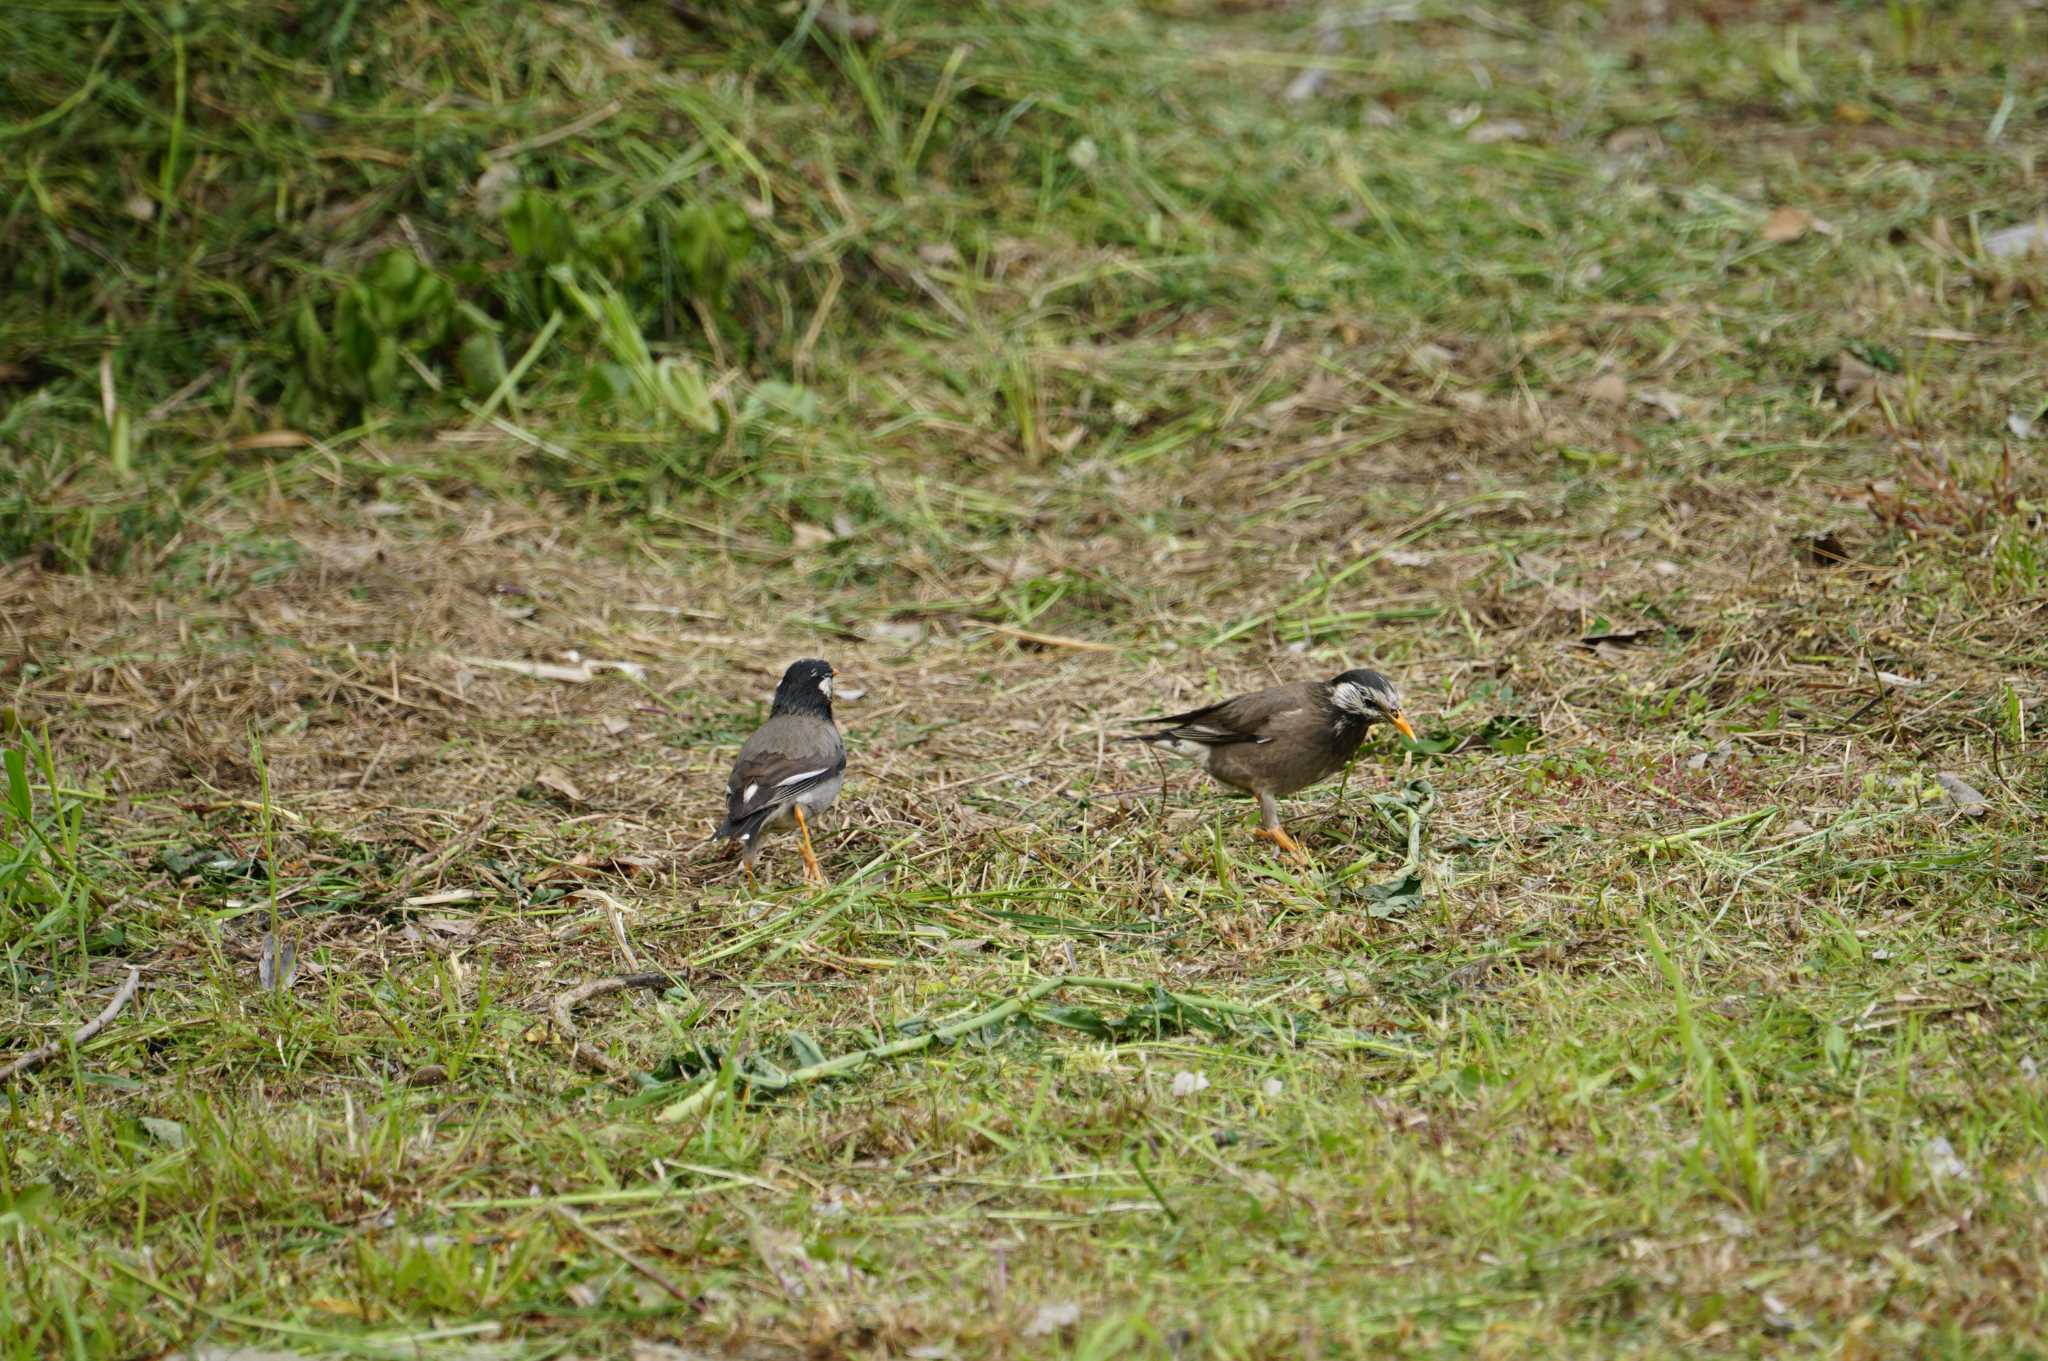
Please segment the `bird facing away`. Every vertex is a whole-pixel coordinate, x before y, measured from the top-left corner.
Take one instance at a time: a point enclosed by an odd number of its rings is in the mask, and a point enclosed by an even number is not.
[[[741,747],[728,782],[726,817],[712,839],[737,839],[743,848],[743,867],[751,883],[764,831],[795,821],[808,882],[826,883],[812,847],[807,816],[829,809],[841,790],[846,760],[845,746],[833,720],[831,704],[835,671],[825,660],[802,659],[789,666],[778,685],[767,720]]]
[[[1137,721],[1158,726],[1158,730],[1124,739],[1149,743],[1195,762],[1221,785],[1258,797],[1263,823],[1253,835],[1272,842],[1302,864],[1308,855],[1281,825],[1276,800],[1330,778],[1353,758],[1371,725],[1385,720],[1412,741],[1416,738],[1394,683],[1375,671],[1354,668],[1328,681],[1305,681],[1261,690],[1188,712]]]

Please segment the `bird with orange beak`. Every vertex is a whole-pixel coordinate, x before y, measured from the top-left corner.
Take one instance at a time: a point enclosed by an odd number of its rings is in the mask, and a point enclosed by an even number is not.
[[[1349,764],[1373,724],[1387,722],[1412,742],[1416,737],[1395,684],[1376,671],[1353,668],[1327,681],[1305,681],[1261,690],[1188,712],[1137,721],[1155,726],[1157,730],[1125,739],[1147,743],[1192,761],[1225,787],[1259,798],[1262,820],[1255,836],[1270,841],[1300,863],[1307,863],[1307,853],[1282,825],[1276,800],[1324,781]]]

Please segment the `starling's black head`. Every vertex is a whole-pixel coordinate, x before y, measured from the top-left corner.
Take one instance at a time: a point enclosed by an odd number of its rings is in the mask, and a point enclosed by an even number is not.
[[[1406,717],[1398,690],[1388,678],[1369,669],[1353,669],[1340,674],[1330,682],[1332,704],[1341,712],[1364,720],[1368,725],[1382,721],[1388,722],[1412,741],[1415,737],[1414,729]]]
[[[792,664],[785,672],[776,690],[771,709],[772,714],[805,713],[831,718],[834,669],[828,662],[818,659],[803,659]]]

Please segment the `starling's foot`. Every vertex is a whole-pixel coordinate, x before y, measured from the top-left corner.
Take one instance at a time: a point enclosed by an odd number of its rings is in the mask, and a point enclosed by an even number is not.
[[[824,875],[814,852],[809,834],[807,818],[801,805],[792,805],[800,833],[800,850],[804,864],[806,880],[820,886],[827,886],[829,882]]]
[[[1269,828],[1262,827],[1255,830],[1253,834],[1257,838],[1270,841],[1298,865],[1305,868],[1311,864],[1308,854],[1302,846],[1282,827],[1276,826]]]

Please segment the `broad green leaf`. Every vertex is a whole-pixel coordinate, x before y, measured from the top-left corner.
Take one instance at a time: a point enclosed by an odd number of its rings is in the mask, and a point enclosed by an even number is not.
[[[1421,905],[1423,885],[1420,873],[1411,870],[1396,879],[1369,885],[1357,891],[1357,897],[1365,903],[1368,916],[1375,919],[1386,919],[1401,915]]]
[[[154,1139],[172,1149],[180,1149],[189,1145],[189,1136],[184,1126],[176,1121],[161,1118],[144,1116],[138,1122]]]
[[[503,380],[507,372],[507,362],[497,335],[481,331],[469,336],[460,347],[457,357],[457,367],[466,388],[475,398],[487,398]]]

